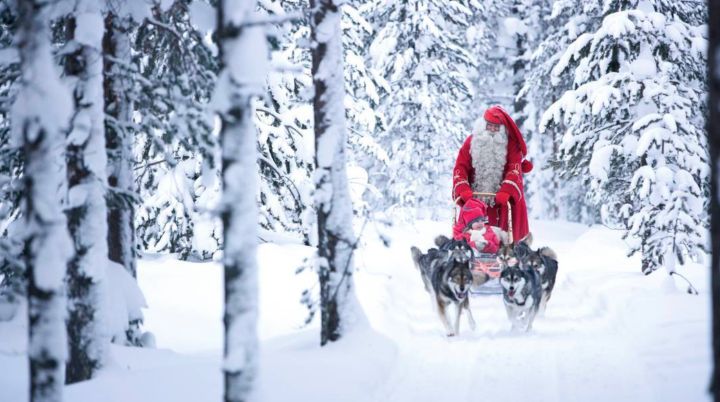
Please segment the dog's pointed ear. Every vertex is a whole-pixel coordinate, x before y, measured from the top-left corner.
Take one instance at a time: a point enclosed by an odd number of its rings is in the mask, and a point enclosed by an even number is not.
[[[413,246],[411,248],[411,253],[413,261],[417,264],[418,264],[422,255],[421,251],[417,248],[418,247]]]
[[[443,235],[438,235],[434,240],[435,245],[438,247],[443,247],[446,243],[450,241],[450,240],[447,236]]]

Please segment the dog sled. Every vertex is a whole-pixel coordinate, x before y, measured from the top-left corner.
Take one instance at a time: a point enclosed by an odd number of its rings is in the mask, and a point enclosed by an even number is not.
[[[496,254],[490,253],[484,253],[477,251],[472,258],[471,266],[471,270],[473,277],[473,285],[470,290],[470,294],[475,295],[496,295],[502,293],[502,287],[499,280],[502,270]],[[507,204],[508,218],[508,241],[513,244],[513,230],[512,207],[510,203]],[[473,196],[487,203],[494,200],[495,193],[474,192]],[[455,206],[454,223],[457,219],[460,212],[459,208]]]

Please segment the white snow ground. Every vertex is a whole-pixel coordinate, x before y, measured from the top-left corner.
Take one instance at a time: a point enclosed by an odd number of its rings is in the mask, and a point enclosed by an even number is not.
[[[309,251],[302,246],[265,244],[260,247],[260,275],[262,362],[256,397],[257,402],[297,400],[318,402],[355,401],[508,401],[710,401],[705,392],[710,374],[710,315],[708,269],[700,265],[681,267],[679,271],[691,280],[701,294],[697,296],[685,294],[686,284],[659,271],[648,277],[641,275],[637,258],[627,258],[618,233],[605,228],[554,222],[533,222],[536,244],[553,246],[561,257],[558,282],[545,317],[537,319],[531,334],[511,334],[500,296],[475,297],[471,301],[478,328],[472,333],[463,319],[460,337],[447,339],[409,257],[410,244],[429,248],[435,235],[448,230],[449,223],[419,222],[416,226],[392,229],[393,243],[389,250],[368,235],[358,254],[357,293],[369,321],[339,343],[320,349],[316,322],[306,329],[299,328],[306,312],[298,302],[301,290],[315,282],[310,271],[295,277],[294,272]],[[150,307],[146,312],[146,327],[155,333],[159,350],[113,347],[111,364],[94,380],[66,387],[65,400],[73,402],[108,401],[219,401],[223,390],[220,368],[222,298],[221,271],[217,264],[182,263],[163,257],[147,257],[139,265],[140,283]],[[23,316],[8,323],[0,323],[0,401],[27,401],[27,374]]]

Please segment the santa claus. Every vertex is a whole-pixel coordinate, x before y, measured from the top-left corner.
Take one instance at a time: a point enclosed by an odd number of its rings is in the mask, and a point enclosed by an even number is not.
[[[532,163],[525,159],[527,152],[526,145],[516,124],[506,111],[499,106],[491,106],[484,114],[483,118],[478,120],[471,135],[466,139],[459,152],[453,174],[453,199],[461,206],[473,198],[473,192],[495,193],[494,200],[490,200],[491,204],[487,210],[488,223],[508,231],[508,202],[512,207],[512,220],[513,238],[516,242],[525,238],[529,232],[526,204],[524,195],[522,174],[532,171]]]

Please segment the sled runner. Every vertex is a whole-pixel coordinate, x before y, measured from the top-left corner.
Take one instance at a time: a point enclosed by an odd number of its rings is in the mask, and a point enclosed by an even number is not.
[[[472,286],[469,292],[473,295],[493,295],[502,293],[502,288],[500,284],[499,279],[502,270],[496,254],[476,252],[472,260],[471,270],[476,283],[487,278],[484,283],[478,286]],[[508,202],[508,239],[511,244],[513,241],[512,205]],[[473,195],[483,201],[494,199],[496,193],[488,193],[474,192]],[[459,213],[457,207],[454,215],[456,220]]]

